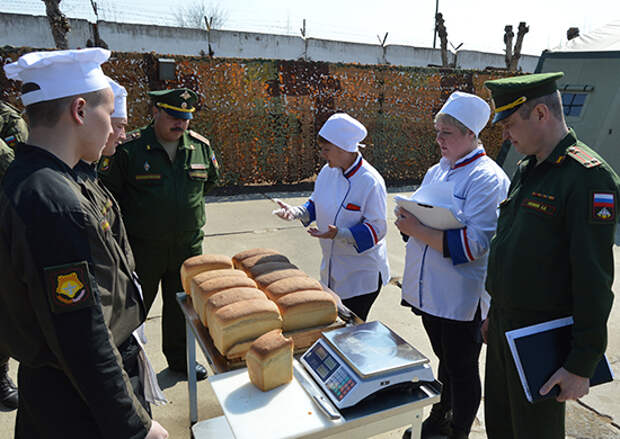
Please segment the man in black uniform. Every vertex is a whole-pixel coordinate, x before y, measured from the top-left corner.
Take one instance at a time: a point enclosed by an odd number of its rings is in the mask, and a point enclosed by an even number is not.
[[[4,67],[8,78],[23,81],[22,96],[31,125],[29,144],[19,144],[14,162],[3,180],[0,195],[0,270],[4,285],[0,292],[0,348],[20,361],[18,376],[20,394],[15,438],[166,438],[168,433],[158,423],[150,419],[137,374],[138,344],[132,333],[145,319],[145,310],[124,254],[110,230],[108,212],[98,206],[72,169],[80,160],[96,162],[111,131],[110,115],[114,109],[113,95],[99,65],[109,57],[109,51],[97,49],[29,53]]]

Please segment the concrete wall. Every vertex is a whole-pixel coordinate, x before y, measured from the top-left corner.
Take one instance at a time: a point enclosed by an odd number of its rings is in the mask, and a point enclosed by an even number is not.
[[[375,45],[308,38],[304,41],[301,37],[221,30],[213,30],[209,35],[205,30],[159,26],[108,22],[100,21],[98,25],[100,36],[112,50],[127,52],[156,52],[161,54],[198,55],[209,52],[209,41],[215,57],[231,58],[296,60],[301,59],[336,63],[385,64],[404,66],[416,66],[441,65],[441,55],[439,49],[394,45],[381,46]],[[47,17],[0,13],[0,46],[7,45],[18,47],[53,48],[54,44]],[[504,55],[462,50],[457,55],[457,67],[462,69],[483,70],[488,66],[504,68]],[[80,19],[70,19],[72,30],[69,36],[69,47],[85,47],[88,39],[92,39],[92,26],[88,21]],[[524,72],[533,72],[538,60],[537,56],[523,55],[520,65]],[[450,54],[450,62],[454,62],[454,54]]]

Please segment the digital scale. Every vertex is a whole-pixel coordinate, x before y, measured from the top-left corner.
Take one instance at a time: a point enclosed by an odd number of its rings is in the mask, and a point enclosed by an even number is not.
[[[300,361],[311,376],[338,409],[351,407],[374,393],[400,383],[425,381],[423,382],[433,382],[434,378],[429,359],[422,354],[381,322],[374,321],[354,326],[346,327],[326,332],[303,354]]]

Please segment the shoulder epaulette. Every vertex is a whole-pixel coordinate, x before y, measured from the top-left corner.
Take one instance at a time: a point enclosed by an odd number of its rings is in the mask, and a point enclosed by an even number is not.
[[[193,138],[199,141],[208,145],[210,145],[210,143],[208,139],[207,138],[192,130],[188,130],[188,134]]]
[[[583,166],[587,168],[592,168],[598,166],[602,164],[602,162],[596,158],[592,156],[582,148],[576,145],[573,145],[567,149],[567,155],[574,159]]]
[[[139,130],[136,130],[126,134],[126,139],[120,144],[125,144],[132,141],[139,139],[141,136],[141,130],[137,129]]]

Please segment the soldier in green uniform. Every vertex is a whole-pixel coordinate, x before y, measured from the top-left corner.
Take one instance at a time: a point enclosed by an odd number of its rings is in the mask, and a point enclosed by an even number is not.
[[[18,110],[9,104],[0,100],[0,181],[5,174],[10,164],[15,158],[14,149],[18,142],[26,142],[28,136],[28,130],[27,125]],[[18,405],[18,393],[17,388],[8,375],[8,356],[0,354],[0,403],[6,407],[12,409],[16,409]]]
[[[492,298],[490,313],[481,330],[488,344],[485,383],[485,413],[487,432],[489,439],[517,439],[526,438],[563,439],[565,434],[565,401],[578,399],[589,392],[589,380],[608,343],[606,325],[613,299],[613,246],[618,204],[619,178],[599,155],[577,139],[576,135],[565,123],[560,95],[555,84],[563,73],[546,73],[499,79],[484,83],[491,91],[496,108],[494,120],[502,125],[505,140],[510,140],[516,149],[527,156],[519,164],[510,186],[508,198],[501,204],[496,234],[491,243],[486,288]],[[572,347],[567,359],[539,391],[544,396],[557,384],[559,396],[532,404],[527,401],[505,337],[506,331],[570,315],[574,318]]]
[[[99,176],[119,202],[136,262],[137,272],[143,288],[145,304],[148,310],[154,301],[161,281],[163,305],[162,329],[163,337],[163,352],[167,359],[170,370],[186,374],[186,347],[184,318],[176,300],[176,293],[182,291],[179,269],[183,261],[188,258],[202,253],[203,226],[205,222],[204,194],[216,183],[220,175],[219,166],[213,150],[206,138],[188,128],[197,100],[197,94],[188,89],[176,89],[149,92],[153,102],[153,123],[129,135],[130,140],[119,146],[114,156],[109,159],[104,158],[99,165]],[[198,379],[206,379],[207,372],[203,365],[197,364],[196,370]]]
[[[14,153],[12,149],[3,141],[5,140],[0,139],[0,180],[4,175],[10,164],[14,158]],[[0,362],[1,364],[1,359]]]
[[[0,139],[5,141],[7,145],[13,149],[14,149],[18,142],[26,142],[28,135],[28,128],[26,123],[22,117],[20,112],[16,108],[5,102],[0,100]]]

